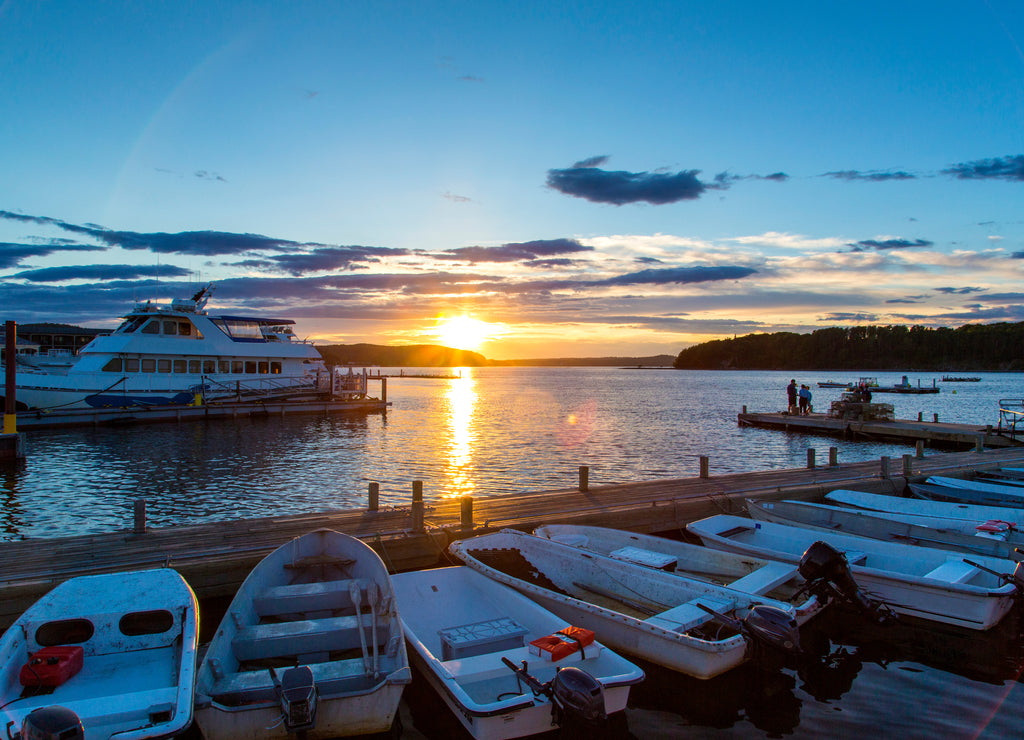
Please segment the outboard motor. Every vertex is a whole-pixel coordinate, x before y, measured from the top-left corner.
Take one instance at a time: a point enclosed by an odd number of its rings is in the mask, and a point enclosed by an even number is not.
[[[564,730],[576,731],[587,728],[595,728],[607,721],[603,685],[587,672],[579,668],[571,666],[557,669],[555,675],[550,681],[543,683],[529,673],[526,661],[519,666],[503,656],[502,661],[521,680],[529,687],[535,696],[542,695],[546,696],[552,704],[552,721]]]
[[[35,709],[24,718],[20,733],[16,733],[12,736],[8,725],[8,737],[14,740],[84,740],[85,736],[83,725],[76,713],[69,709],[59,706],[52,706]]]
[[[316,720],[318,693],[309,665],[286,669],[279,680],[273,668],[269,669],[281,707],[286,731],[290,733],[305,731],[314,728]]]
[[[863,614],[881,624],[886,624],[895,620],[895,615],[889,608],[880,602],[870,599],[863,594],[853,577],[848,562],[843,554],[826,542],[820,540],[813,543],[802,556],[797,570],[806,582],[805,590],[816,596],[823,602],[833,596],[854,606]]]
[[[774,670],[782,667],[793,658],[799,657],[802,653],[800,644],[799,627],[794,617],[788,611],[764,604],[757,604],[752,606],[742,621],[717,612],[698,602],[697,606],[709,614],[718,622],[738,631],[747,638],[751,660],[763,668]]]

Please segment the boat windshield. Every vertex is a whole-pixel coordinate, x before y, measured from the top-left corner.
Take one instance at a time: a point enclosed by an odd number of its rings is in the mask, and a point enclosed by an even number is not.
[[[213,323],[217,326],[229,336],[236,340],[263,341],[264,337],[261,331],[259,322],[250,320],[228,319],[214,319]]]

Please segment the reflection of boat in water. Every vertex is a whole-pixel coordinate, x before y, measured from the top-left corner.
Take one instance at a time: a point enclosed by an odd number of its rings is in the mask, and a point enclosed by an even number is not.
[[[152,406],[183,404],[220,399],[295,398],[333,391],[345,399],[365,396],[366,386],[363,375],[333,376],[312,344],[293,335],[292,320],[228,315],[212,316],[203,309],[213,289],[209,284],[187,300],[176,300],[165,306],[148,302],[137,304],[113,334],[97,336],[64,364],[19,364],[16,373],[18,409],[29,409]]]

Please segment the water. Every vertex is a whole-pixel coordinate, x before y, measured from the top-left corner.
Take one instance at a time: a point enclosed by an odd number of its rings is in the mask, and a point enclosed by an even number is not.
[[[32,538],[118,530],[130,525],[132,500],[144,496],[151,524],[159,525],[365,506],[367,482],[379,481],[381,505],[408,505],[412,480],[423,480],[426,499],[467,494],[479,496],[573,487],[579,465],[589,465],[591,484],[697,475],[699,455],[710,455],[712,474],[805,466],[808,447],[824,460],[829,446],[838,446],[840,462],[910,453],[909,448],[737,427],[736,415],[744,404],[753,412],[785,409],[785,387],[791,377],[812,385],[815,407],[823,410],[841,391],[815,388],[817,380],[853,380],[859,373],[712,372],[602,368],[485,368],[464,371],[461,380],[390,379],[387,392],[394,406],[385,415],[276,418],[120,428],[33,432],[27,435],[27,461],[0,469],[0,539]],[[1002,738],[1021,735],[1024,723],[1018,614],[984,635],[942,627],[866,627],[855,618],[825,619],[805,630],[804,643],[817,645],[816,658],[803,668],[765,674],[744,668],[705,683],[644,665],[650,678],[633,691],[627,715],[614,727],[616,737],[885,737]],[[898,419],[939,414],[940,420],[995,425],[999,398],[1024,398],[1024,376],[986,373],[980,383],[941,384],[940,395],[878,395],[876,401],[894,403]],[[455,728],[436,697],[421,688],[408,692],[404,737],[451,738]],[[880,374],[881,383],[896,382],[902,373]],[[905,373],[929,386],[935,376]]]

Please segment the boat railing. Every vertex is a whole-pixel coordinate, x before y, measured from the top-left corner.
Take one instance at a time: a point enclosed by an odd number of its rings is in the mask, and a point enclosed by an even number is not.
[[[999,428],[1007,433],[1012,437],[1016,436],[1017,432],[1016,428],[1018,424],[1022,426],[1022,431],[1024,431],[1024,399],[1000,399],[999,404]]]

